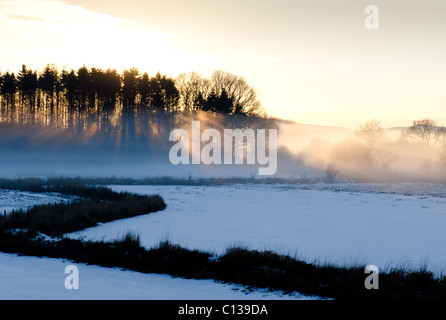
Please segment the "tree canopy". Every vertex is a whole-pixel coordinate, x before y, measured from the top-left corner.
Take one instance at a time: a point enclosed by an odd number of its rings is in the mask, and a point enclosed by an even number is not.
[[[38,121],[49,122],[62,118],[70,118],[65,122],[69,125],[84,117],[95,117],[99,122],[106,121],[113,115],[135,117],[142,113],[158,112],[164,114],[194,111],[203,111],[228,114],[242,114],[247,116],[262,115],[262,108],[256,92],[242,77],[220,70],[213,72],[209,78],[203,77],[196,72],[183,73],[175,79],[159,72],[152,76],[145,72],[141,73],[137,68],[131,68],[120,73],[114,69],[88,68],[84,65],[76,70],[58,70],[54,65],[48,64],[42,71],[30,70],[25,64],[17,74],[9,72],[0,73],[0,121]]]

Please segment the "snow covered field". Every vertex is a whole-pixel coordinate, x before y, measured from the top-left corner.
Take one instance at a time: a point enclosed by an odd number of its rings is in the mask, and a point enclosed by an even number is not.
[[[278,291],[258,290],[254,292],[240,285],[219,283],[212,280],[190,280],[179,278],[174,278],[168,275],[150,274],[145,274],[117,268],[106,268],[98,266],[74,263],[63,259],[56,259],[20,256],[15,254],[0,253],[0,300],[32,300],[36,299],[61,300],[72,300],[76,299],[89,300],[103,299],[134,300],[263,300],[274,300],[278,299],[293,300],[300,300],[319,299],[318,297],[306,296],[296,293],[291,295]],[[58,202],[73,198],[55,194],[42,194],[9,190],[0,190],[0,210],[9,212],[30,206]],[[73,264],[79,268],[79,290],[66,290],[65,285],[65,279],[69,276],[65,272],[65,267]]]
[[[0,189],[0,214],[5,214],[5,210],[8,215],[13,210],[17,210],[21,209],[25,210],[29,207],[37,205],[45,205],[49,203],[60,203],[62,200],[66,202],[68,200],[70,201],[76,197],[67,196],[59,194],[49,193],[35,193],[31,192],[10,190]]]
[[[129,231],[139,234],[142,244],[150,248],[165,240],[192,249],[199,249],[221,254],[229,247],[236,245],[251,249],[270,250],[291,255],[310,262],[327,262],[341,265],[362,264],[373,264],[382,269],[392,267],[417,268],[424,267],[440,276],[446,269],[446,198],[444,185],[403,184],[391,185],[320,184],[311,186],[299,185],[236,185],[214,186],[110,186],[114,191],[127,191],[142,194],[160,194],[168,204],[165,210],[141,216],[111,222],[66,235],[73,238],[82,238],[90,240],[112,240],[121,237]],[[0,253],[0,299],[159,299],[163,300],[186,299],[198,300],[203,299],[315,299],[297,294],[292,296],[264,290],[248,293],[241,286],[217,283],[211,280],[185,280],[164,275],[146,274],[118,269],[78,264],[80,290],[68,290],[64,288],[65,267],[73,262],[57,259],[35,258]],[[26,193],[12,193],[3,193],[0,207],[25,207],[33,203]],[[25,205],[13,199],[28,199]]]
[[[296,294],[292,295],[284,295],[281,291],[271,292],[264,290],[250,292],[241,286],[232,284],[223,284],[210,280],[190,280],[179,278],[174,278],[168,275],[148,274],[122,270],[117,268],[106,268],[92,265],[76,264],[79,272],[79,288],[69,290],[65,288],[65,279],[70,275],[65,273],[65,268],[73,262],[60,259],[54,259],[18,256],[13,254],[0,253],[0,300],[75,300],[79,299],[86,300],[191,300],[271,300],[284,299],[288,300],[299,299],[316,299],[313,297]]]
[[[422,196],[413,191],[411,195],[403,195],[398,193],[408,194],[409,185],[402,185],[395,189],[362,186],[357,193],[347,186],[315,186],[307,190],[300,186],[286,185],[177,186],[111,186],[114,191],[126,191],[143,194],[160,194],[168,205],[164,211],[108,223],[71,234],[70,237],[100,240],[109,240],[121,237],[129,231],[139,234],[143,246],[152,247],[164,239],[191,249],[199,249],[221,254],[230,246],[239,245],[250,249],[269,250],[292,255],[307,261],[335,263],[340,265],[363,264],[372,264],[384,269],[391,267],[401,267],[409,269],[424,267],[438,275],[446,271],[446,198],[427,195],[426,188],[420,188]],[[438,186],[434,186],[431,193],[442,195]]]

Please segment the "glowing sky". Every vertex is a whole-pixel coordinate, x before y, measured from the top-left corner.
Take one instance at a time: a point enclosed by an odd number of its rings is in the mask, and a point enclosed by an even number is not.
[[[429,117],[446,126],[446,0],[381,0],[372,2],[379,8],[379,30],[368,30],[364,27],[365,7],[371,2],[360,0],[224,0],[128,0],[124,1],[88,0],[47,1],[41,0],[10,0],[0,2],[0,67],[2,71],[18,71],[23,63],[35,69],[41,69],[48,63],[54,63],[60,67],[75,68],[82,66],[112,67],[120,70],[134,66],[153,75],[158,70],[173,77],[183,72],[196,71],[207,77],[213,70],[222,69],[241,75],[260,92],[260,97],[268,114],[302,123],[339,126],[354,128],[360,124],[373,118],[379,119],[385,127],[410,125],[413,120]]]

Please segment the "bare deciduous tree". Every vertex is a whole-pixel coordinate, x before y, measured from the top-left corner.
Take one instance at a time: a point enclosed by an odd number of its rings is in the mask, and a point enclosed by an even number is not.
[[[191,111],[195,111],[201,107],[195,102],[200,99],[200,93],[201,95],[201,99],[206,99],[210,92],[210,87],[209,80],[202,77],[199,73],[192,71],[188,73],[183,73],[178,76],[175,80],[175,84],[180,95],[179,108],[180,110]]]
[[[357,138],[363,142],[363,145],[369,156],[370,162],[380,166],[386,166],[395,159],[394,155],[388,150],[385,150],[386,142],[387,142],[385,130],[382,126],[380,120],[373,119],[361,125],[354,133]]]
[[[435,121],[426,117],[425,119],[414,121],[412,126],[406,130],[401,133],[403,137],[409,140],[418,141],[425,144],[432,146],[437,146],[445,143],[446,139],[446,128],[442,127],[439,127]]]
[[[243,77],[220,70],[212,72],[211,79],[211,85],[212,91],[219,95],[220,95],[224,89],[228,95],[233,101],[233,108],[232,113],[241,113],[249,115],[256,115],[261,112],[261,104],[257,97],[257,93],[255,89],[250,86]]]
[[[360,138],[362,140],[368,145],[373,148],[382,143],[385,136],[385,131],[381,124],[381,122],[375,119],[363,124],[357,129],[356,129],[354,133],[356,137]]]
[[[339,172],[333,164],[328,164],[325,171],[325,182],[330,183],[332,183],[336,181],[336,176],[337,176]]]

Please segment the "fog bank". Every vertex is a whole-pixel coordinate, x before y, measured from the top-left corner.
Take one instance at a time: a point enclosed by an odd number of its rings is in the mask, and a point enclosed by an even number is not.
[[[9,123],[0,123],[0,176],[8,177],[118,177],[139,179],[149,177],[169,176],[182,178],[195,177],[259,177],[258,170],[259,164],[217,164],[183,164],[173,165],[169,158],[169,152],[175,142],[169,140],[169,134],[172,130],[181,128],[190,132],[192,121],[200,121],[202,133],[206,128],[213,128],[222,133],[224,129],[269,129],[278,129],[277,170],[272,177],[291,179],[312,179],[322,181],[379,181],[383,182],[402,181],[421,181],[446,182],[446,148],[442,146],[431,146],[402,139],[400,128],[385,129],[385,139],[378,145],[371,146],[357,138],[352,130],[343,128],[307,125],[273,119],[238,117],[201,113],[195,113],[179,117],[160,116],[135,120],[133,127],[127,128],[132,133],[124,132],[118,124],[106,132],[93,126],[89,128],[66,128],[48,125],[25,125]],[[259,176],[265,178],[270,176]]]

